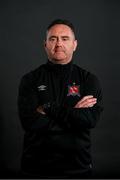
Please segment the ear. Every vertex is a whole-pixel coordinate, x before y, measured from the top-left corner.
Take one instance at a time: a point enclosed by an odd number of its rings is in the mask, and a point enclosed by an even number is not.
[[[77,46],[78,42],[77,44],[77,40],[75,40],[74,43],[74,52],[76,50]]]
[[[46,48],[46,40],[44,40],[44,48]]]

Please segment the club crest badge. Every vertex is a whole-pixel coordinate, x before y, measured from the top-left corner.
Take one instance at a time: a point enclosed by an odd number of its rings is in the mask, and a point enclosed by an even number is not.
[[[69,85],[68,88],[68,92],[67,96],[79,96],[80,98],[80,85],[76,85],[74,82],[73,85]]]

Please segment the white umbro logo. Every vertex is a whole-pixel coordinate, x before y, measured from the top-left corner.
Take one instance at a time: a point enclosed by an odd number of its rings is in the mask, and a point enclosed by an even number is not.
[[[45,85],[41,85],[37,87],[39,91],[43,91],[46,90],[46,86]]]

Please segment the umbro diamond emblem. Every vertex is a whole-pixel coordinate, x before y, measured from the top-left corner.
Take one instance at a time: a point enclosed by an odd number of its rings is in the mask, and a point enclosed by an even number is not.
[[[48,86],[42,85],[41,85],[37,87],[39,91],[43,91],[47,89],[45,88]]]

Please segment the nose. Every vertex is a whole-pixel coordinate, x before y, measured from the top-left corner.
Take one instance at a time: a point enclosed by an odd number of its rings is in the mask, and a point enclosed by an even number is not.
[[[61,46],[62,44],[62,40],[59,38],[57,38],[56,44],[57,46]]]

